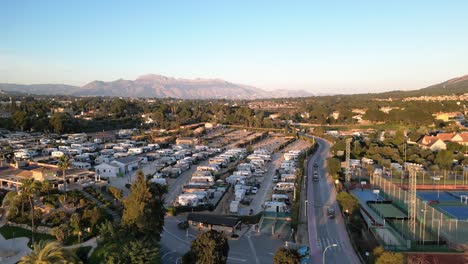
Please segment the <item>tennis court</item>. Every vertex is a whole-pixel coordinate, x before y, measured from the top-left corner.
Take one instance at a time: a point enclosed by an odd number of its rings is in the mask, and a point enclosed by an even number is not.
[[[436,208],[441,211],[442,211],[448,215],[449,215],[456,219],[461,220],[468,220],[468,206],[466,205],[455,206],[447,205],[440,205]]]
[[[407,218],[407,214],[402,211],[391,203],[369,203],[369,206],[381,216],[384,218],[396,218],[400,219],[403,218]]]
[[[459,197],[457,197],[451,193],[444,191],[420,191],[416,193],[418,197],[425,201],[434,201],[438,200],[440,202],[456,202],[460,200]]]

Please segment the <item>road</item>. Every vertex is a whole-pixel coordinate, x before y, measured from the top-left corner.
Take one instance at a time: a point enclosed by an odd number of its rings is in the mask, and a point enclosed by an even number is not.
[[[336,201],[336,194],[331,177],[327,176],[326,163],[326,159],[329,154],[330,144],[323,139],[315,138],[319,146],[316,153],[309,158],[307,168],[307,182],[308,186],[307,191],[307,215],[309,239],[309,243],[311,250],[311,263],[322,263],[322,254],[326,246],[336,243],[338,247],[331,247],[327,250],[325,258],[327,263],[350,263],[348,264],[361,263],[352,246],[344,225],[344,221]],[[326,211],[329,206],[335,207],[336,213],[336,219],[327,219]],[[318,182],[312,182],[315,161],[318,165],[318,172],[320,177]]]
[[[271,237],[271,234],[259,233],[250,229],[246,225],[243,228],[243,235],[237,240],[228,239],[229,247],[228,264],[255,264],[272,263],[273,256],[276,249],[284,244],[284,238]],[[186,219],[182,216],[174,217],[170,216],[166,216],[164,229],[161,236],[161,262],[164,264],[174,264],[181,263],[182,256],[189,250],[191,243],[199,233],[196,229],[190,228],[186,231],[177,228],[177,223]]]

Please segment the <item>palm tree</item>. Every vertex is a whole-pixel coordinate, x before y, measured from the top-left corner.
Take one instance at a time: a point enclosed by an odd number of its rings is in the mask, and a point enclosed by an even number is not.
[[[62,172],[64,185],[65,199],[67,196],[66,190],[67,192],[66,183],[66,170],[70,168],[71,166],[71,162],[67,156],[64,155],[59,158],[57,166]]]
[[[50,181],[46,180],[45,179],[42,183],[41,192],[46,192],[47,194],[48,199],[49,197],[49,193],[51,189],[52,186],[51,185]]]
[[[34,200],[38,193],[40,189],[40,182],[34,180],[36,179],[33,178],[29,178],[21,181],[21,194],[28,198],[30,204],[31,216],[31,224],[32,228],[31,233],[31,240],[33,244],[34,242],[34,232],[35,228],[34,223],[35,218],[34,217]]]
[[[39,263],[44,264],[56,264],[81,263],[73,252],[64,249],[58,242],[54,241],[40,241],[34,244],[33,250],[28,254],[22,257],[18,263],[21,264],[35,264]]]

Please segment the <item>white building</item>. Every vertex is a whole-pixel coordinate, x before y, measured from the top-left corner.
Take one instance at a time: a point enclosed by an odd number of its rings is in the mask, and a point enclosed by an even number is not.
[[[96,166],[95,165],[95,170],[96,174],[101,176],[104,177],[110,178],[111,177],[117,177],[120,171],[119,165],[113,164],[104,163]]]

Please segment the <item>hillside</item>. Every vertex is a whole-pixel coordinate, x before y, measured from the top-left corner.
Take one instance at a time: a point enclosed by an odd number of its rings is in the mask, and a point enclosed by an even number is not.
[[[6,84],[0,84],[0,90],[8,92],[16,92],[33,94],[52,95],[97,96],[135,97],[150,98],[163,98],[198,99],[246,99],[296,97],[305,97],[313,95],[305,91],[283,90],[268,91],[247,85],[237,84],[218,79],[187,79],[167,77],[160,75],[151,74],[141,76],[134,80],[125,80],[121,79],[109,82],[99,81],[94,81],[81,87],[65,85],[48,84],[32,85]]]

